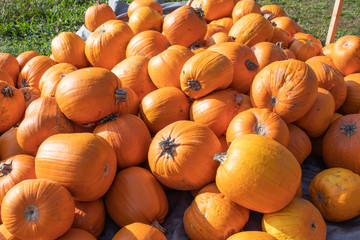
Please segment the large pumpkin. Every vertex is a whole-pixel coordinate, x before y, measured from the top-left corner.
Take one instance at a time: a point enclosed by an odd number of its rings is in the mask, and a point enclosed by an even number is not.
[[[275,212],[285,207],[292,199],[295,195],[301,180],[301,169],[299,163],[289,150],[281,144],[270,138],[255,134],[248,134],[239,137],[234,140],[229,147],[227,155],[218,155],[214,158],[220,160],[221,164],[217,170],[216,177],[216,184],[220,191],[227,197],[238,204],[251,210],[263,213]]]
[[[216,136],[209,127],[192,121],[178,121],[167,126],[157,133],[150,144],[148,156],[149,165],[152,172],[161,183],[170,188],[181,190],[189,190],[198,189],[206,184],[214,181],[216,170],[218,166],[217,162],[212,160],[215,153],[220,152],[221,148],[221,144]]]
[[[318,86],[318,82],[313,70],[308,65],[301,61],[297,60],[285,60],[271,63],[259,72],[254,79],[251,88],[250,95],[253,106],[259,108],[267,108],[281,116],[286,123],[294,122],[305,115],[314,103],[317,95]]]
[[[19,145],[17,139],[17,133],[18,127],[14,127],[3,133],[0,137],[0,159],[4,159],[4,160],[10,157],[20,154],[24,154],[26,153]]]
[[[67,134],[56,134],[46,139],[39,147],[35,160],[35,168],[37,178],[43,178],[55,181],[66,187],[71,193],[75,200],[80,201],[92,201],[98,199],[106,193],[110,186],[116,174],[116,156],[112,147],[101,137],[91,133],[71,133]]]
[[[136,222],[125,226],[118,231],[112,239],[113,240],[125,240],[123,239],[130,240],[166,240],[166,238],[164,234],[159,230],[155,227],[151,226],[151,225],[138,222]]]

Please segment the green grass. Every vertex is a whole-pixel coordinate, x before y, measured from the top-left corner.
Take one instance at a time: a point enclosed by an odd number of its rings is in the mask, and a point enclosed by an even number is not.
[[[50,45],[52,38],[62,31],[71,31],[75,32],[80,28],[83,23],[83,15],[87,8],[96,2],[96,0],[78,0],[74,1],[66,0],[0,0],[0,52],[7,52],[16,56],[22,52],[29,50],[35,50],[41,54],[50,55],[51,51]],[[288,16],[296,20],[305,31],[312,34],[317,37],[324,43],[325,41],[335,0],[271,0],[257,0],[261,5],[270,4],[276,4],[283,8]],[[360,32],[360,24],[355,22],[360,22],[360,0],[346,0],[344,4],[336,37],[336,39],[344,35],[350,34],[359,36]],[[99,2],[108,2],[103,0]]]

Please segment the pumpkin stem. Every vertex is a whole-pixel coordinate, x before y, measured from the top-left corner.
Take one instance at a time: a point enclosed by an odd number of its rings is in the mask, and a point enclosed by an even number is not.
[[[259,135],[266,136],[267,134],[267,129],[265,124],[261,123],[257,123],[254,128],[255,133]]]
[[[24,92],[26,91],[22,92],[23,96],[24,96],[25,102],[29,101],[31,97],[31,96],[29,92]]]
[[[273,22],[269,22],[271,23],[273,27],[277,27],[277,23]]]
[[[356,128],[355,122],[351,124],[345,123],[344,124],[344,125],[340,127],[341,131],[341,133],[345,134],[349,138],[357,132],[359,131]]]
[[[270,101],[270,105],[272,106],[276,106],[278,104],[278,100],[275,96],[271,96]]]
[[[157,219],[155,219],[149,224],[152,226],[156,228],[162,232],[162,233],[166,233],[167,231],[167,229],[165,227],[161,226]]]
[[[194,8],[195,13],[196,13],[202,20],[205,15],[203,10],[202,9],[202,3],[199,8]]]
[[[267,13],[263,15],[266,20],[270,20],[270,18],[271,18],[276,15],[272,13]]]
[[[27,220],[30,221],[36,220],[38,217],[39,212],[37,207],[33,205],[26,205],[24,212],[24,215]]]
[[[174,158],[173,153],[176,147],[180,145],[179,143],[175,143],[174,140],[169,137],[168,138],[163,140],[158,143],[161,149],[159,156],[162,156],[164,153],[166,157],[170,157],[172,161]]]
[[[345,48],[349,46],[349,42],[345,42],[343,45],[344,49]]]
[[[116,104],[120,102],[126,102],[127,97],[127,93],[126,89],[122,89],[119,87],[118,86],[115,92]]]
[[[283,49],[282,44],[283,46],[283,42],[276,42],[276,45],[281,48]]]
[[[196,79],[189,79],[188,82],[188,88],[192,89],[193,90],[197,91],[201,89],[201,85],[200,84]]]
[[[197,41],[193,43],[190,47],[190,50],[195,50],[201,47],[202,47],[204,46],[200,44],[200,40],[197,40]]]
[[[115,114],[112,114],[107,116],[100,120],[96,122],[96,125],[99,125],[104,124],[109,122],[114,121],[118,118],[119,118],[119,116],[116,112]]]
[[[233,36],[231,36],[229,37],[235,41],[237,39]]]
[[[14,89],[8,85],[7,86],[2,89],[1,88],[1,93],[6,97],[12,97],[13,95]]]
[[[187,96],[187,99],[190,104],[191,104],[196,100],[194,98]]]
[[[29,87],[29,82],[25,79],[24,78],[21,82],[21,87]]]
[[[248,58],[245,62],[245,65],[247,69],[253,71],[257,71],[258,69],[258,65],[257,65],[250,60]]]
[[[1,173],[0,177],[2,177],[8,175],[12,170],[12,163],[8,164],[6,163],[2,163],[0,166],[0,173]]]
[[[62,79],[66,76],[68,75],[65,73],[63,75],[62,73],[59,77],[61,78],[59,79]]]
[[[213,160],[219,161],[222,165],[225,161],[227,156],[227,152],[223,152],[219,153],[216,153],[213,158]]]

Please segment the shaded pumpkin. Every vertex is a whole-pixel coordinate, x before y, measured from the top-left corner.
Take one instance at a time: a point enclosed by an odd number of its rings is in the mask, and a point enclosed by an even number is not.
[[[1,69],[8,73],[11,77],[14,83],[15,84],[16,84],[20,70],[19,62],[17,60],[13,55],[9,53],[1,52],[0,55],[0,69]]]
[[[288,59],[296,59],[296,57],[292,50],[291,50],[287,48],[285,50],[283,47],[283,51],[287,54]]]
[[[225,33],[223,32],[218,32],[214,34],[206,41],[205,47],[209,47],[213,45],[225,42],[234,42],[234,39],[233,39]]]
[[[166,240],[165,236],[160,230],[155,227],[148,224],[141,223],[139,222],[134,222],[136,223],[129,224],[120,229],[115,235],[112,239],[113,240],[124,240],[122,239],[131,240]]]
[[[328,56],[318,56],[320,55],[312,57],[307,60],[306,61],[307,64],[311,64],[313,62],[321,62],[326,64],[332,67],[336,68],[334,63],[332,59]]]
[[[289,34],[284,30],[278,27],[273,27],[274,32],[273,35],[272,39],[270,41],[275,44],[282,48],[288,48],[289,46]]]
[[[224,17],[222,18],[216,19],[211,21],[209,24],[213,24],[223,26],[226,28],[226,29],[228,33],[233,25],[233,19],[230,17]]]
[[[96,238],[87,231],[84,230],[79,228],[70,228],[67,232],[58,238],[56,239],[59,240],[96,240]]]
[[[275,240],[277,239],[265,232],[257,231],[244,231],[237,233],[230,236],[227,240]]]
[[[128,17],[130,18],[133,12],[138,8],[148,6],[146,7],[150,7],[154,9],[160,13],[160,15],[163,15],[163,10],[161,4],[153,0],[135,0],[131,2],[128,7],[127,12]]]
[[[10,233],[2,223],[0,226],[0,240],[19,240],[21,239],[17,238]]]
[[[271,20],[271,24],[275,27],[281,28],[289,34],[289,40],[293,37],[295,33],[300,32],[304,32],[304,31],[294,20],[289,17],[285,16],[281,16],[274,18]]]
[[[162,30],[163,16],[156,10],[148,6],[144,6],[136,9],[129,18],[128,24],[134,33],[135,35],[146,30],[153,30],[161,32]]]
[[[253,13],[261,14],[261,7],[259,3],[258,3],[254,0],[240,0],[242,1],[238,1],[233,8],[232,13],[232,18],[234,23],[240,19],[244,16],[248,14]]]
[[[41,55],[37,52],[32,50],[28,51],[23,52],[16,57],[17,60],[19,64],[20,70],[24,67],[29,60],[36,56],[40,56]]]
[[[222,148],[221,152],[227,152],[228,148],[227,142],[226,140],[226,136],[224,135],[222,135],[219,137],[218,138],[221,144],[221,148]]]
[[[287,148],[295,157],[299,163],[301,165],[304,161],[310,154],[312,150],[312,145],[309,137],[301,128],[294,124],[288,124],[289,134],[289,142],[287,146]]]
[[[14,87],[15,85],[13,80],[10,75],[6,72],[4,70],[0,69],[0,80],[7,82],[10,85],[8,86]]]
[[[287,56],[286,54],[280,47],[273,43],[269,42],[260,42],[251,47],[256,57],[259,64],[259,70],[263,69],[266,66],[273,62],[278,61],[287,60]]]
[[[234,1],[232,0],[196,0],[192,1],[191,5],[195,10],[200,9],[203,11],[203,17],[207,22],[217,19],[230,16],[233,8],[234,6]]]
[[[198,42],[196,42],[188,48],[195,54],[197,54],[202,52],[206,50],[208,48],[204,45],[202,44],[204,43],[201,43],[197,41]]]
[[[26,152],[22,149],[18,143],[16,136],[17,134],[18,127],[14,127],[3,133],[0,137],[0,159],[6,159],[14,156],[20,154],[25,154]]]
[[[348,75],[344,78],[347,88],[347,93],[346,98],[343,104],[340,109],[341,112],[345,114],[351,114],[358,113],[360,109],[360,73],[356,73]]]
[[[39,98],[40,98],[41,94],[40,90],[38,88],[32,87],[24,87],[19,89],[22,93],[24,95],[25,103],[25,109],[27,109],[30,104],[35,100]]]
[[[136,116],[138,115],[139,109],[139,103],[140,105],[139,99],[136,93],[133,89],[127,87],[123,87],[124,90],[126,90],[126,101],[124,106],[122,106],[118,112],[119,115],[126,114],[132,114]]]
[[[270,5],[263,5],[261,8],[261,14],[264,15],[265,18],[270,21],[271,20],[277,17],[286,16],[287,16],[285,12],[282,8],[277,5],[273,4],[268,4]]]
[[[202,44],[206,44],[206,43],[209,39],[212,36],[216,33],[222,32],[228,34],[228,32],[226,28],[224,26],[212,24],[208,24],[207,28],[207,32],[204,38],[204,43]]]
[[[86,28],[93,32],[101,25],[106,22],[110,20],[116,20],[116,16],[114,12],[110,6],[108,4],[104,3],[99,3],[99,2],[89,7],[84,14],[84,23]]]

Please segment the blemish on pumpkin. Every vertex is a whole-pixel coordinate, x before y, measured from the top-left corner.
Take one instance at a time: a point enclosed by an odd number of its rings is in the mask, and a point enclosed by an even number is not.
[[[315,221],[312,220],[310,224],[311,230],[315,230],[316,228],[316,226]]]
[[[104,172],[104,176],[108,176],[108,175],[110,171],[110,166],[108,162],[106,162],[104,167],[103,174]]]

